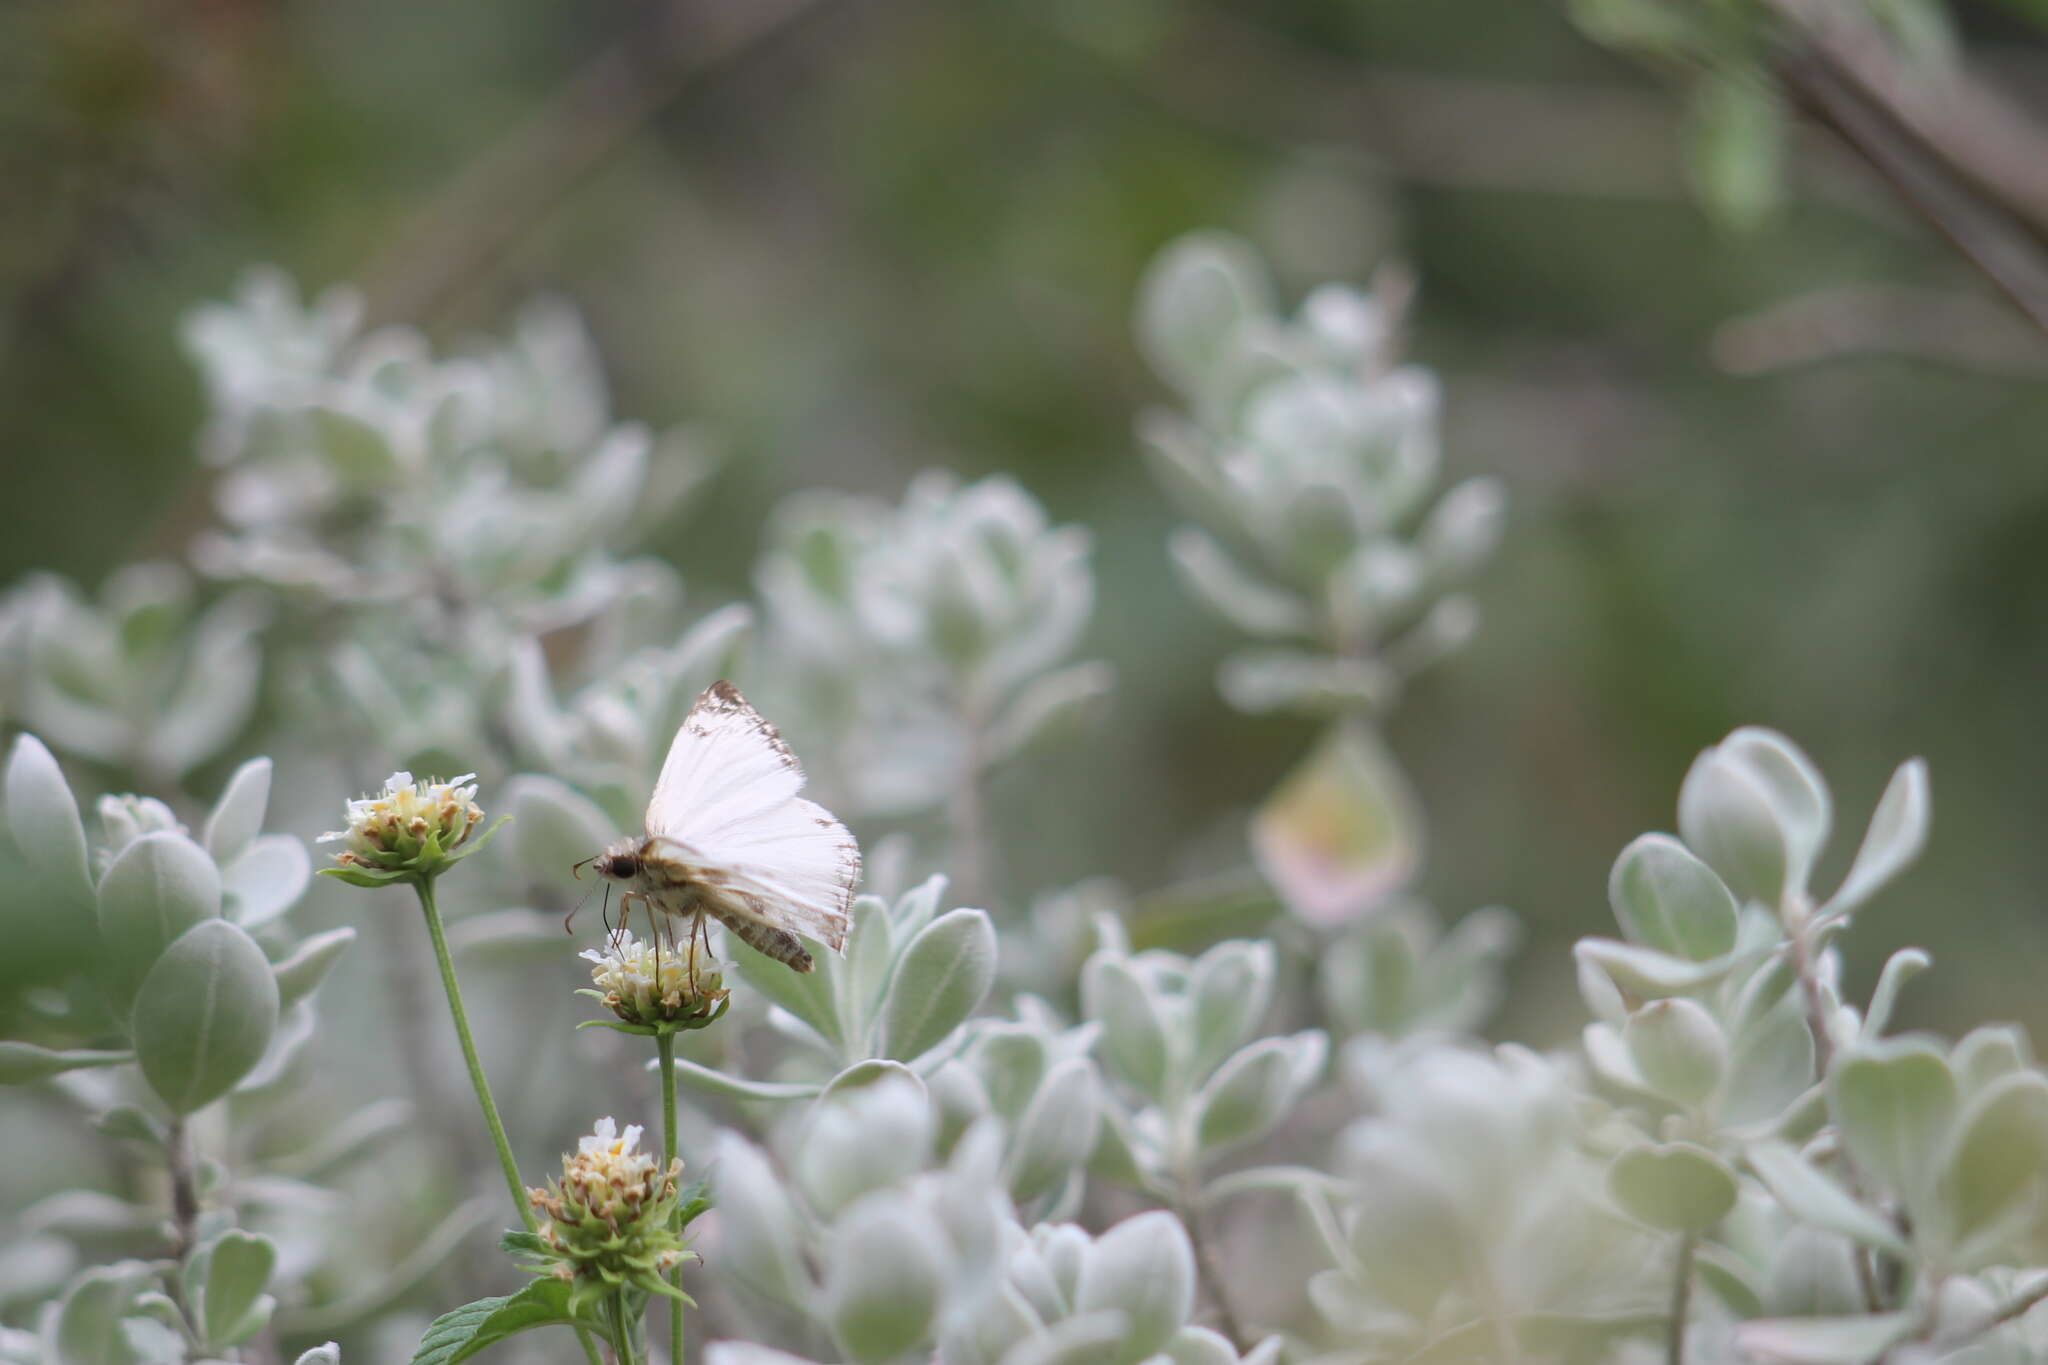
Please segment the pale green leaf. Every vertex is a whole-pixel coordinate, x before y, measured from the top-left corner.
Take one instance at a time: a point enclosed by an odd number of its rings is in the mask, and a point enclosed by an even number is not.
[[[83,903],[91,901],[93,884],[87,856],[87,841],[79,808],[59,765],[48,749],[32,734],[18,735],[4,773],[4,813],[13,842],[30,865],[53,880],[64,893]]]
[[[1910,1256],[1910,1250],[1896,1228],[1782,1143],[1765,1141],[1753,1144],[1744,1151],[1747,1162],[1786,1210],[1801,1221],[1901,1257]]]
[[[995,928],[984,910],[957,908],[928,924],[904,950],[891,978],[882,1012],[882,1050],[886,1056],[902,1060],[917,1058],[946,1039],[982,1002],[994,982],[996,963]]]
[[[1185,1229],[1171,1213],[1155,1209],[1124,1220],[1104,1232],[1084,1253],[1074,1306],[1077,1316],[1113,1309],[1126,1315],[1126,1329],[1117,1349],[1104,1358],[1106,1365],[1128,1365],[1162,1348],[1192,1313],[1195,1282],[1194,1254]]]
[[[17,1041],[0,1041],[0,1085],[17,1085],[35,1082],[76,1069],[112,1066],[134,1061],[136,1057],[132,1051],[55,1050]]]
[[[230,778],[208,817],[203,830],[202,842],[208,853],[222,866],[234,861],[260,831],[268,804],[272,775],[271,759],[259,757],[242,764]]]
[[[1701,1232],[1711,1227],[1733,1208],[1739,1191],[1734,1174],[1718,1156],[1704,1148],[1688,1143],[1644,1144],[1627,1149],[1616,1157],[1609,1171],[1609,1187],[1620,1206],[1633,1217],[1653,1227],[1671,1231]]]
[[[291,954],[273,967],[281,1008],[287,1008],[310,995],[317,989],[341,954],[356,938],[356,930],[351,926],[344,926],[304,939]]]
[[[176,1113],[189,1113],[226,1094],[262,1060],[279,1016],[279,991],[263,952],[239,927],[215,918],[192,927],[166,950],[137,990],[132,1031],[143,1074],[160,1098]]]
[[[194,926],[220,914],[222,894],[221,876],[211,857],[191,839],[172,831],[149,833],[129,844],[110,864],[98,887],[98,920],[110,985],[118,1000],[130,1001],[139,983],[170,944]]]
[[[1934,1177],[1936,1156],[1955,1119],[1959,1096],[1955,1078],[1942,1054],[1927,1043],[1911,1038],[1862,1045],[1853,1052],[1838,1057],[1828,1076],[1828,1103],[1844,1144],[1856,1164],[1915,1209]]]
[[[1923,848],[1931,820],[1931,799],[1926,761],[1916,758],[1901,765],[1895,772],[1877,806],[1848,875],[1820,912],[1824,915],[1844,914],[1861,906],[1896,877],[1917,858]]]
[[[1739,1324],[1735,1330],[1737,1342],[1746,1354],[1769,1365],[1866,1365],[1912,1334],[1919,1325],[1919,1315],[1910,1311],[1853,1317],[1760,1320]]]
[[[1714,872],[1682,844],[1665,834],[1647,834],[1633,841],[1616,860],[1609,879],[1609,901],[1624,933],[1631,942],[1695,962],[1707,962],[1730,952],[1736,943],[1737,908],[1733,895]]]

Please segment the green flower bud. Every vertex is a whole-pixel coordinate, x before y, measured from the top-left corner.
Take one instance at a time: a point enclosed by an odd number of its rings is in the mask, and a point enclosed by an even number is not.
[[[549,1219],[538,1234],[546,1269],[572,1286],[572,1311],[604,1300],[624,1285],[674,1297],[681,1294],[666,1278],[689,1254],[671,1224],[679,1196],[682,1162],[674,1160],[664,1171],[653,1157],[637,1150],[643,1128],[630,1124],[620,1134],[612,1117],[599,1120],[592,1135],[580,1139],[577,1153],[564,1156],[562,1175],[547,1188],[527,1191],[534,1209]]]

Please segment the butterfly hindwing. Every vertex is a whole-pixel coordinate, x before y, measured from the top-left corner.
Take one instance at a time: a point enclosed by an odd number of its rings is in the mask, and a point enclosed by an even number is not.
[[[799,764],[774,727],[757,713],[729,682],[720,681],[707,688],[697,699],[675,735],[646,811],[646,832],[701,847],[733,827],[739,827],[795,798],[805,781]]]

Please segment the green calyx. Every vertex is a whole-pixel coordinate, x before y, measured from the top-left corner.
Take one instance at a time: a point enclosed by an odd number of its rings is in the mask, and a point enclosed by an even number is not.
[[[709,978],[713,989],[676,1007],[657,1006],[661,1012],[649,1014],[615,993],[586,988],[575,993],[599,1001],[619,1016],[618,1020],[588,1020],[577,1023],[576,1028],[601,1027],[636,1036],[657,1037],[706,1028],[724,1015],[730,1004],[728,993],[716,989],[718,978]]]
[[[504,815],[473,839],[465,829],[456,837],[454,852],[445,847],[438,831],[432,831],[417,840],[396,839],[389,848],[351,848],[335,856],[335,865],[318,870],[320,875],[332,877],[355,886],[374,889],[398,885],[420,884],[436,877],[486,847],[511,817]]]

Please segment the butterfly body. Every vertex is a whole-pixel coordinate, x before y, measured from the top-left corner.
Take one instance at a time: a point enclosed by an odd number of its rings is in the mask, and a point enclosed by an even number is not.
[[[691,930],[700,915],[715,919],[740,940],[798,972],[810,972],[815,961],[796,935],[767,922],[773,908],[739,888],[720,884],[716,869],[695,865],[673,841],[657,836],[624,840],[610,847],[595,863],[598,873],[625,886],[628,905],[637,900]]]
[[[824,809],[798,795],[804,776],[788,746],[728,682],[718,682],[701,694],[676,734],[647,809],[646,834],[617,841],[594,860],[598,874],[626,888],[626,909],[637,901],[689,930],[693,968],[702,919],[715,919],[742,942],[802,973],[815,965],[799,933],[842,951],[848,926],[847,910],[860,869],[859,849],[844,827]]]

